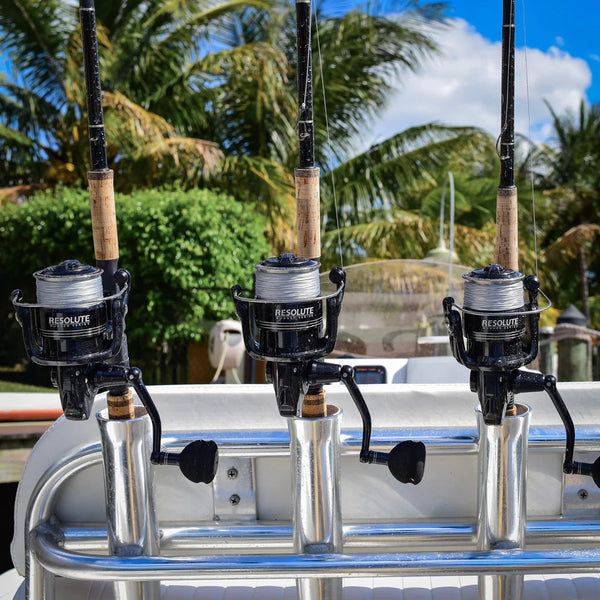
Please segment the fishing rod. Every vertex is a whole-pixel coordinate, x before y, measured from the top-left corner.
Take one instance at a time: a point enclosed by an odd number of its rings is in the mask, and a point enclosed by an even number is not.
[[[266,376],[273,385],[280,415],[287,418],[290,437],[290,466],[292,485],[293,538],[295,551],[302,554],[342,552],[342,522],[339,480],[341,409],[326,403],[325,384],[340,382],[344,384],[361,417],[363,428],[359,461],[369,464],[385,464],[396,479],[403,483],[419,484],[423,476],[426,449],[422,442],[401,441],[389,453],[370,450],[371,418],[368,407],[354,378],[353,367],[323,361],[335,348],[338,324],[347,275],[340,266],[330,270],[329,279],[336,287],[335,292],[322,295],[319,276],[320,258],[320,219],[319,170],[314,163],[314,136],[312,82],[311,15],[310,0],[296,0],[298,72],[298,117],[299,165],[295,172],[297,220],[297,255],[288,252],[255,265],[253,298],[245,295],[241,286],[233,286],[232,293],[236,310],[242,324],[242,333],[247,352],[253,359],[267,361]],[[297,578],[299,600],[340,600],[342,596],[342,578]]]
[[[313,83],[310,0],[296,0],[297,31],[297,69],[299,166],[295,170],[297,213],[297,255],[288,252],[255,265],[254,284],[254,297],[248,297],[241,286],[233,286],[232,293],[237,313],[242,323],[243,336],[247,351],[252,358],[267,362],[267,379],[273,383],[279,412],[284,417],[313,419],[326,418],[329,412],[325,398],[324,384],[338,382],[344,383],[363,420],[363,438],[360,459],[364,463],[386,464],[396,479],[405,483],[419,483],[423,475],[425,448],[421,442],[401,442],[390,454],[370,451],[371,419],[368,408],[354,379],[354,369],[322,361],[334,349],[346,278],[344,270],[338,266],[330,271],[329,279],[336,287],[335,292],[322,296],[319,277],[320,257],[320,214],[319,171],[314,158]]]
[[[566,432],[563,472],[590,476],[600,488],[600,456],[593,464],[574,461],[575,431],[573,421],[557,388],[555,376],[522,369],[537,357],[539,342],[540,313],[552,304],[540,288],[537,276],[526,276],[518,271],[518,216],[517,193],[514,176],[514,74],[515,0],[504,0],[502,30],[502,126],[499,141],[499,156],[501,164],[500,183],[497,194],[497,229],[495,245],[495,263],[462,275],[465,281],[463,305],[459,306],[451,296],[443,299],[443,309],[452,352],[457,361],[471,370],[470,388],[479,398],[478,425],[479,434],[478,479],[478,546],[480,550],[518,548],[524,548],[526,519],[526,476],[528,433],[531,411],[527,405],[515,403],[515,395],[526,392],[547,392],[562,421]],[[480,576],[480,597],[498,600],[520,600],[523,590],[523,577],[518,575]],[[539,295],[546,299],[546,307],[540,308]]]
[[[503,124],[501,138],[501,177],[498,200],[498,233],[496,239],[496,257],[497,262],[463,275],[465,282],[463,306],[458,306],[452,297],[444,298],[443,306],[453,354],[460,363],[471,369],[471,389],[478,394],[484,422],[489,425],[501,425],[505,416],[516,414],[514,395],[521,392],[544,391],[549,395],[562,420],[567,432],[565,461],[563,466],[565,473],[580,473],[592,475],[592,466],[573,462],[574,427],[567,409],[556,387],[556,380],[553,376],[520,371],[537,357],[539,342],[539,321],[541,312],[550,308],[551,302],[541,289],[538,277],[531,275],[526,277],[516,269],[518,244],[517,235],[517,199],[514,175],[514,0],[503,0],[502,100]],[[594,479],[600,485],[600,464],[595,463]],[[545,299],[547,305],[540,309],[539,295]]]
[[[102,279],[104,293],[111,293],[115,287],[115,275],[118,270],[119,249],[114,194],[114,173],[108,166],[102,99],[95,6],[94,0],[79,0],[79,9],[81,29],[88,124],[88,130],[91,164],[91,169],[87,172],[88,179],[94,248],[97,267],[103,270]],[[128,385],[109,391],[107,398],[110,418],[134,418],[133,395]],[[124,335],[121,344],[120,354],[115,361],[125,366],[129,364],[126,335]]]
[[[37,303],[25,303],[21,290],[14,290],[12,296],[16,317],[22,327],[27,354],[35,363],[53,367],[53,382],[58,389],[65,418],[84,421],[89,418],[95,397],[100,392],[107,392],[108,420],[134,420],[136,415],[131,388],[135,389],[151,421],[152,436],[150,460],[154,464],[177,465],[190,481],[209,483],[215,476],[218,460],[217,446],[213,441],[198,440],[191,443],[180,453],[166,452],[161,450],[162,427],[159,413],[142,379],[141,369],[130,366],[125,333],[125,324],[130,286],[130,274],[118,266],[119,255],[113,179],[113,172],[108,167],[102,102],[94,0],[80,0],[80,11],[91,163],[88,175],[96,268],[74,260],[67,260],[34,273],[36,281]]]
[[[319,263],[321,250],[320,235],[320,169],[315,166],[314,151],[313,79],[311,20],[311,0],[297,0],[295,4],[296,10],[297,81],[298,111],[297,130],[299,149],[299,165],[295,170],[297,254]],[[304,397],[301,414],[306,417],[323,417],[327,415],[326,393],[322,385],[317,384],[310,387]]]
[[[515,0],[503,0],[501,95],[501,131],[499,139],[500,180],[497,192],[496,223],[495,263],[518,272],[518,199],[514,171],[514,88],[515,66]]]
[[[566,432],[563,472],[590,476],[600,488],[600,457],[593,464],[574,461],[575,430],[572,419],[557,388],[555,376],[522,369],[535,359],[538,353],[540,313],[552,305],[541,289],[538,278],[532,275],[526,276],[518,271],[518,245],[517,192],[514,179],[514,0],[503,0],[502,61],[502,127],[500,141],[501,174],[497,197],[497,228],[494,263],[463,275],[465,285],[462,307],[451,296],[443,299],[443,309],[452,352],[457,361],[471,370],[470,387],[478,395],[479,405],[478,420],[480,443],[478,474],[479,480],[478,547],[482,550],[497,548],[523,548],[525,538],[527,441],[530,413],[529,406],[515,403],[515,395],[526,392],[547,392],[562,421]],[[516,575],[484,576],[480,578],[481,597],[508,600],[517,600],[522,596],[523,578]],[[539,295],[545,299],[547,306],[540,308]]]

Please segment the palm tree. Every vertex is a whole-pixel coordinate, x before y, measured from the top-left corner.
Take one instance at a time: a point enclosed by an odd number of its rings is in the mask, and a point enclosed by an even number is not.
[[[224,181],[235,194],[244,193],[259,204],[272,222],[272,240],[279,251],[293,244],[290,226],[293,222],[294,206],[293,169],[297,164],[297,142],[295,128],[297,105],[295,90],[295,16],[291,4],[276,9],[246,11],[233,28],[237,44],[251,44],[278,51],[278,58],[257,53],[258,59],[246,65],[246,70],[229,73],[223,102],[212,116],[213,129],[210,139],[217,139],[226,152]],[[432,23],[439,23],[442,7],[437,4],[420,6],[417,2],[401,2],[403,13],[400,20],[363,10],[353,10],[341,16],[319,15],[318,35],[313,35],[314,72],[315,156],[325,179],[327,171],[348,161],[357,166],[360,157],[352,157],[353,145],[385,102],[391,90],[391,74],[406,69],[416,69],[423,57],[435,49],[424,25],[425,17]],[[396,183],[390,168],[387,177],[377,184],[391,189]],[[327,190],[323,190],[324,212],[328,211]],[[322,91],[323,86],[327,97],[327,116]],[[364,172],[357,169],[355,175],[361,178]],[[329,137],[326,130],[326,117],[329,124]],[[369,187],[373,182],[367,181],[361,184]]]
[[[293,9],[263,0],[201,0],[141,2],[99,1],[97,11],[109,159],[118,173],[117,186],[126,189],[178,179],[189,185],[202,183],[208,174],[219,172],[217,183],[260,204],[272,218],[278,233],[280,224],[293,222],[293,196],[291,170],[296,162]],[[0,53],[7,55],[18,77],[0,81],[0,159],[6,167],[0,178],[0,185],[22,178],[70,183],[86,176],[87,138],[77,8],[56,0],[11,0],[0,4]],[[391,19],[373,11],[356,9],[342,16],[321,16],[320,41],[335,164],[348,158],[353,140],[384,102],[390,89],[390,74],[401,69],[414,69],[434,45],[422,21],[439,22],[443,7],[438,3],[399,2],[395,8],[403,17]],[[317,159],[322,166],[327,166],[322,98],[317,94],[315,105],[317,123]],[[320,90],[321,74],[315,70],[315,90]]]
[[[202,62],[198,55],[198,44],[224,15],[250,4],[254,0],[227,0],[211,5],[199,0],[180,2],[122,2],[109,0],[98,3],[98,33],[103,81],[109,156],[114,169],[123,174],[116,182],[123,189],[169,180],[175,176],[196,180],[215,167],[222,154],[217,146],[189,134],[185,126],[202,118],[204,111],[194,110],[194,106],[204,106],[211,91],[201,85],[199,94],[179,94],[178,80],[188,74],[187,84]],[[84,179],[88,162],[86,113],[78,10],[75,5],[57,0],[11,0],[0,3],[0,54],[5,54],[10,61],[15,77],[0,79],[0,159],[6,167],[0,174],[0,184],[6,185],[23,178],[35,181],[42,177],[49,183],[69,183]],[[169,112],[158,110],[168,101]]]
[[[334,171],[340,216],[341,236],[345,244],[344,261],[360,258],[423,258],[438,240],[439,214],[443,183],[448,170],[453,172],[455,191],[455,249],[462,265],[481,265],[492,260],[494,248],[496,197],[499,173],[499,164],[493,138],[480,130],[467,127],[444,127],[436,124],[408,129],[357,158],[356,163],[366,173],[361,180],[352,170],[356,164],[350,160]],[[535,272],[535,262],[532,221],[531,170],[539,164],[538,147],[521,136],[517,141],[515,171],[519,191],[520,245],[520,263],[525,272]],[[335,217],[332,211],[328,216],[329,231],[325,236],[326,258],[334,262],[338,244]],[[544,209],[540,193],[536,192],[536,209],[543,223]],[[395,188],[391,190],[381,185],[380,181],[391,176],[395,178]],[[332,191],[327,186],[328,198]]]
[[[542,243],[547,250],[548,260],[547,271],[554,281],[551,290],[559,305],[564,306],[579,299],[584,312],[589,316],[589,305],[596,303],[600,293],[600,283],[595,275],[600,270],[600,253],[595,242],[600,221],[600,104],[588,106],[582,101],[577,112],[567,112],[560,116],[549,106],[553,121],[555,139],[545,147],[541,172],[545,189],[546,201],[549,207]],[[573,277],[573,262],[577,258],[579,276]]]

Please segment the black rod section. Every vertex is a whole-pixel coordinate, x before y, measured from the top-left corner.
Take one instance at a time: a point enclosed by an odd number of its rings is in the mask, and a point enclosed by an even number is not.
[[[96,19],[94,0],[79,0],[79,5],[87,107],[88,113],[88,130],[91,160],[91,172],[98,172],[109,173],[103,113]],[[112,294],[118,291],[117,275],[118,265],[118,254],[116,258],[96,259],[97,266],[103,269],[102,279],[104,292]],[[119,355],[114,359],[114,363],[127,366],[129,362],[127,339],[124,333]],[[112,391],[114,395],[125,395],[130,387],[126,384]],[[111,197],[113,192],[112,175],[110,181]],[[116,236],[116,228],[114,234]]]
[[[515,43],[515,0],[503,0],[502,54],[502,79],[501,102],[501,128],[500,151],[501,164],[500,185],[501,189],[515,186],[514,170],[514,105]]]
[[[296,0],[297,31],[297,69],[298,91],[298,134],[300,159],[299,157],[299,168],[314,168],[314,136],[313,113],[313,81],[311,35],[311,11],[310,0]]]
[[[85,81],[88,118],[88,126],[92,171],[107,171],[108,167],[103,116],[101,87],[95,12],[94,0],[79,0],[79,6],[84,64]]]

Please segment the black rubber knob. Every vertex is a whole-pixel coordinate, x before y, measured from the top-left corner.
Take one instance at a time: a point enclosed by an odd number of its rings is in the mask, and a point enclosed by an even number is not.
[[[181,471],[185,477],[193,482],[198,483],[202,482],[207,484],[213,481],[217,470],[218,462],[218,448],[216,443],[212,441],[197,440],[187,445],[183,450],[179,456],[179,466]]]
[[[595,461],[592,466],[592,470],[591,472],[593,480],[596,485],[596,486],[600,488],[600,457],[598,457]]]
[[[411,483],[415,485],[419,483],[422,479],[424,472],[426,453],[425,445],[421,442],[415,442],[410,440],[401,442],[394,447],[390,453],[388,459],[388,467],[393,476],[399,481],[403,483]]]

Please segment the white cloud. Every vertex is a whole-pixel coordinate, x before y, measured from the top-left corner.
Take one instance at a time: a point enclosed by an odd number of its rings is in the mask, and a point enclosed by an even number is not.
[[[435,121],[451,125],[474,125],[483,128],[495,136],[500,132],[500,84],[501,44],[485,39],[463,20],[457,18],[448,28],[438,34],[439,54],[425,63],[418,73],[401,75],[402,87],[392,97],[371,131],[371,139],[364,140],[369,146],[409,127]],[[573,57],[556,47],[551,47],[545,52],[538,49],[527,49],[532,136],[535,141],[547,140],[551,133],[550,114],[543,100],[547,100],[557,113],[576,109],[591,82],[591,72],[585,60]],[[528,134],[527,92],[525,70],[525,53],[522,48],[516,50],[515,125],[517,133]]]

